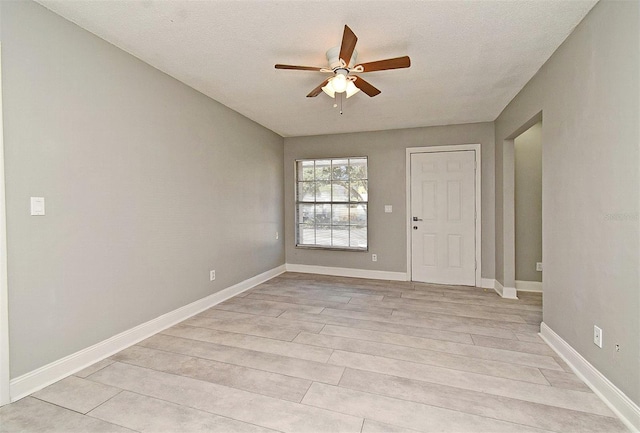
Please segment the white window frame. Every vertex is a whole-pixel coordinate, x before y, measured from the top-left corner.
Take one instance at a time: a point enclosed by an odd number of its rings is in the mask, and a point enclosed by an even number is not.
[[[348,251],[365,252],[369,250],[369,196],[369,165],[367,156],[351,156],[349,157],[336,157],[306,158],[296,159],[294,163],[294,177],[295,187],[294,185],[295,196],[294,200],[295,206],[294,225],[295,223],[295,247],[302,249],[334,250],[339,251]],[[301,161],[319,161],[350,160],[353,159],[363,159],[366,161],[367,179],[357,179],[367,181],[367,201],[333,201],[333,196],[330,201],[303,201],[299,200],[298,188],[299,182],[298,166]],[[347,206],[364,204],[366,209],[366,222],[364,226],[366,230],[366,247],[359,247],[313,244],[304,244],[300,243],[300,235],[299,231],[300,227],[299,217],[299,212],[300,204],[341,205],[347,205]],[[352,224],[348,224],[350,233]],[[319,225],[315,221],[314,226]],[[334,227],[331,222],[330,226]],[[331,179],[332,183],[335,180]]]

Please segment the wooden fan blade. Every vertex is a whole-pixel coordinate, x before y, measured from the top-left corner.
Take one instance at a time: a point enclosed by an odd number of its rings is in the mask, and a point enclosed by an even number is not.
[[[357,87],[366,94],[371,97],[373,97],[381,93],[381,91],[363,79],[359,77],[355,77],[354,85]]]
[[[404,68],[410,67],[410,58],[406,56],[377,61],[372,62],[364,63],[357,65],[352,69],[354,69],[360,66],[363,68],[363,72],[369,72],[385,70]]]
[[[307,96],[308,97],[315,97],[322,92],[322,87],[326,86],[329,81],[329,77],[328,79],[324,80],[321,84],[311,91]]]
[[[339,58],[343,60],[348,67],[350,61],[358,39],[352,30],[345,24],[339,57]]]
[[[280,64],[276,64],[275,67],[277,69],[301,70],[308,71],[321,71],[325,68],[316,67],[304,66],[288,65]]]

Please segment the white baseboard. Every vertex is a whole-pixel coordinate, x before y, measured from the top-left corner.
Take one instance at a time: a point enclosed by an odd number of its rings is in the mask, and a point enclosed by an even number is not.
[[[285,272],[285,264],[248,279],[187,305],[160,316],[89,347],[18,377],[10,381],[11,402],[16,401],[116,353],[186,319]]]
[[[530,292],[534,292],[543,293],[543,287],[542,282],[519,280],[515,280],[515,287],[517,291]]]
[[[404,281],[408,280],[406,273],[402,272],[381,271],[349,268],[331,267],[296,264],[286,264],[286,269],[288,272],[311,273],[316,274],[336,276],[374,279],[383,280]]]
[[[481,285],[480,287],[488,289],[495,289],[495,284],[496,280],[494,279],[481,278]]]
[[[495,280],[494,290],[503,298],[510,299],[518,299],[517,297],[517,293],[516,288],[512,287],[505,287],[497,280]]]
[[[547,325],[543,322],[541,326],[540,336],[572,369],[609,407],[631,431],[640,432],[640,407],[636,404],[564,340]]]

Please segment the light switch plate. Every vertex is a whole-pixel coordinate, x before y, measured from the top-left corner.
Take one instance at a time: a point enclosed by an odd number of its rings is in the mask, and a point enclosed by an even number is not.
[[[45,215],[45,201],[44,197],[31,197],[30,206],[30,211],[32,216],[41,216]]]
[[[392,205],[386,205],[384,206],[385,212],[386,213],[392,213]]]
[[[602,339],[603,335],[602,329],[595,325],[594,326],[594,334],[593,341],[594,339],[594,344],[601,348],[603,347]]]

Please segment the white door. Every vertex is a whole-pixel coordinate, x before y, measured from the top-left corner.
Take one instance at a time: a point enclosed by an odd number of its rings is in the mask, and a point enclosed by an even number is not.
[[[412,280],[431,283],[476,286],[475,275],[476,266],[475,253],[476,248],[475,229],[475,151],[461,151],[445,152],[416,153],[411,155],[411,224]]]

